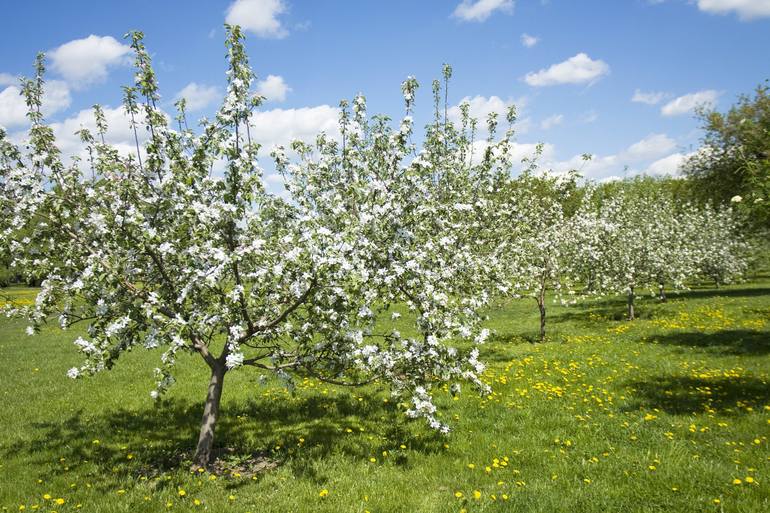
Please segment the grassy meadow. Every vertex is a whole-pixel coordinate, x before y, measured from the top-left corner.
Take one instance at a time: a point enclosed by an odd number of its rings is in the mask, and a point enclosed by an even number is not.
[[[61,331],[53,325],[34,337],[25,336],[23,322],[0,319],[0,362],[4,371],[0,415],[0,505],[3,511],[116,512],[204,511],[263,512],[604,512],[770,512],[770,278],[765,278],[720,289],[696,287],[686,293],[670,294],[667,304],[649,296],[639,300],[637,321],[624,322],[625,299],[598,300],[569,307],[549,306],[549,341],[532,344],[539,326],[535,301],[515,300],[490,311],[491,341],[481,349],[493,394],[482,398],[467,390],[454,400],[449,393],[440,395],[441,412],[454,431],[447,437],[433,432],[421,421],[406,420],[382,388],[347,389],[305,380],[293,392],[249,368],[226,376],[217,445],[221,450],[218,472],[191,473],[186,460],[194,447],[209,373],[197,355],[178,363],[177,383],[158,407],[149,396],[159,353],[136,350],[124,356],[111,372],[72,382],[64,373],[81,360],[72,343],[79,333]],[[34,289],[9,289],[21,300],[34,298]]]

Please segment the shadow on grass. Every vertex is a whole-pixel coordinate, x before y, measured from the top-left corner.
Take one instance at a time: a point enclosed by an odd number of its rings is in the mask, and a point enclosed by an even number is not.
[[[625,301],[611,299],[600,301],[594,301],[590,303],[573,305],[561,312],[550,317],[551,321],[555,323],[574,323],[586,326],[595,326],[597,322],[616,321],[627,321],[627,305]],[[654,319],[672,316],[667,307],[668,303],[663,303],[656,298],[645,298],[636,300],[635,307],[635,316],[637,320]]]
[[[694,289],[683,291],[679,291],[671,297],[678,297],[686,299],[720,297],[753,297],[770,295],[770,288],[761,288],[743,287],[739,288],[732,287],[728,288],[722,288]]]
[[[655,336],[652,341],[661,345],[684,346],[707,349],[710,353],[727,355],[758,356],[770,354],[770,335],[765,331],[760,331],[740,329],[726,330],[708,333],[695,331],[687,332],[674,332]]]
[[[753,377],[730,377],[658,376],[648,380],[630,383],[636,401],[623,410],[628,411],[647,410],[656,408],[674,415],[686,415],[702,413],[708,410],[713,410],[722,415],[738,415],[746,412],[745,408],[750,407],[758,412],[770,399],[770,388],[767,382]]]
[[[742,287],[732,286],[728,288],[695,288],[688,290],[667,291],[668,301],[663,303],[655,296],[642,292],[637,296],[635,306],[637,319],[656,319],[672,315],[669,304],[679,301],[693,299],[704,299],[718,297],[750,297],[770,296],[770,288],[764,287]],[[586,325],[594,324],[597,319],[607,321],[621,321],[626,319],[626,298],[621,296],[608,297],[582,301],[555,315],[548,316],[553,322],[574,322]]]
[[[225,450],[235,462],[255,456],[271,460],[290,469],[296,475],[322,480],[323,476],[316,476],[314,462],[331,454],[344,454],[364,461],[387,450],[397,465],[409,466],[406,451],[429,453],[442,452],[445,441],[441,435],[420,423],[407,421],[392,402],[385,403],[381,395],[360,393],[335,395],[303,394],[223,404],[216,433],[216,446]],[[122,409],[99,416],[88,416],[81,410],[65,418],[59,417],[55,421],[35,423],[30,426],[27,440],[6,444],[0,451],[1,458],[21,458],[30,465],[56,473],[61,468],[51,466],[52,456],[67,464],[70,470],[104,476],[151,477],[173,471],[189,469],[203,408],[202,403],[168,400],[157,407],[134,411]],[[251,480],[233,480],[232,487],[244,485]],[[100,484],[105,489],[110,488],[109,477]],[[406,445],[408,450],[393,452],[402,444]],[[158,480],[158,487],[166,486],[164,480]]]

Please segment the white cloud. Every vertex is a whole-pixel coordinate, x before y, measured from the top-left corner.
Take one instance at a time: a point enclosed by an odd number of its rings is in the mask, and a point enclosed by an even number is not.
[[[512,13],[514,6],[514,0],[464,0],[457,5],[452,15],[464,21],[471,21],[482,22],[486,20],[494,11],[499,10],[508,13]]]
[[[623,169],[623,164],[621,158],[617,155],[612,155],[604,156],[594,155],[591,160],[585,161],[582,154],[576,155],[565,161],[550,162],[548,166],[558,173],[564,173],[571,170],[577,170],[585,177],[589,179],[596,179],[604,177],[613,172],[617,173]]]
[[[273,146],[278,145],[286,146],[293,140],[297,139],[309,142],[314,141],[317,134],[323,132],[335,139],[339,139],[339,131],[338,127],[339,109],[326,105],[291,109],[274,109],[266,111],[255,111],[250,118],[252,139],[263,146],[260,153],[263,157],[269,154]]]
[[[235,0],[228,8],[226,14],[226,23],[233,25],[240,25],[244,31],[248,31],[260,37],[267,38],[282,38],[287,36],[288,32],[277,17],[286,11],[286,6],[283,0]]]
[[[521,143],[513,141],[510,146],[509,156],[511,160],[512,170],[515,173],[522,171],[525,166],[521,164],[523,159],[530,159],[534,157],[537,151],[538,143]],[[489,144],[485,139],[475,140],[472,146],[472,162],[476,164],[480,163]],[[542,144],[542,152],[539,162],[543,163],[544,165],[553,161],[555,156],[555,145],[548,143]]]
[[[536,37],[525,33],[521,35],[521,41],[522,45],[528,48],[534,47],[539,41],[540,39]]]
[[[129,46],[121,44],[111,36],[103,36],[89,35],[88,37],[71,41],[52,50],[47,54],[52,63],[52,69],[77,88],[82,88],[94,83],[100,82],[106,79],[108,72],[108,67],[127,62],[126,56],[131,50]]]
[[[27,120],[27,107],[24,99],[21,95],[21,88],[15,85],[11,85],[0,92],[0,125],[8,127],[18,126],[26,124]],[[45,83],[42,104],[42,111],[45,116],[50,116],[68,108],[71,103],[71,97],[69,88],[65,82],[58,80],[50,80]]]
[[[17,85],[19,81],[18,82],[18,77],[12,75],[7,73],[0,73],[0,85],[4,86],[7,85]]]
[[[669,94],[664,92],[644,92],[638,89],[636,89],[634,94],[631,99],[632,102],[641,103],[649,105],[655,105],[662,101],[665,98],[669,96]]]
[[[749,20],[761,17],[770,17],[770,0],[698,0],[697,5],[700,10],[708,13],[724,15],[734,11],[742,20]]]
[[[652,134],[633,144],[626,149],[623,155],[625,159],[631,162],[636,162],[656,158],[671,152],[676,146],[676,142],[665,134]]]
[[[9,86],[0,93],[0,126],[9,127],[25,124],[27,108],[23,99],[20,95],[21,91],[18,86]]]
[[[284,81],[283,77],[274,75],[268,75],[265,79],[257,83],[257,91],[260,95],[264,96],[267,101],[283,102],[286,98],[286,94],[292,90]]]
[[[711,108],[715,105],[717,100],[721,93],[714,90],[705,90],[688,94],[673,99],[661,108],[662,115],[667,116],[675,116],[685,114],[700,106]]]
[[[654,160],[646,169],[645,173],[658,175],[667,174],[672,174],[678,164],[672,156],[661,158],[673,151],[676,146],[675,141],[664,134],[651,134],[641,140],[632,144],[618,153],[607,155],[594,155],[590,161],[584,162],[582,155],[576,155],[565,161],[558,161],[547,163],[558,172],[565,172],[571,169],[576,169],[587,178],[602,181],[609,178],[615,179],[623,171],[626,176],[639,174],[639,168],[644,169],[646,164]]]
[[[174,99],[178,100],[182,98],[186,99],[186,106],[187,110],[193,112],[206,108],[207,106],[221,98],[221,93],[216,86],[209,86],[191,82],[176,94]]]
[[[643,174],[655,176],[677,176],[680,172],[681,166],[684,162],[691,154],[675,153],[652,162],[644,171]]]
[[[513,99],[509,97],[506,101],[497,96],[486,97],[478,95],[474,97],[467,96],[461,99],[459,103],[451,107],[448,111],[448,117],[454,123],[459,125],[461,121],[461,114],[460,105],[464,103],[469,103],[469,116],[478,120],[478,131],[480,135],[486,134],[486,121],[489,114],[493,112],[498,113],[498,123],[505,123],[505,119],[510,106],[515,105],[517,109],[517,112],[520,116],[526,105],[526,98]],[[524,133],[528,131],[530,123],[528,118],[520,118],[516,123],[515,127],[518,133]]]
[[[537,72],[530,72],[524,78],[527,84],[535,87],[548,86],[562,84],[577,84],[593,82],[610,73],[610,67],[604,61],[591,59],[586,53],[578,53],[578,54],[560,63],[553,65],[546,69],[542,69]]]
[[[542,130],[547,130],[551,128],[562,124],[564,117],[562,114],[557,114],[548,117],[541,121],[540,126]]]
[[[97,129],[92,109],[85,109],[61,122],[51,124],[58,146],[66,160],[72,156],[79,156],[84,162],[87,158],[87,153],[83,144],[75,133],[82,128],[88,128],[94,135]],[[105,141],[115,147],[121,155],[136,154],[136,150],[133,131],[130,127],[129,118],[122,107],[111,108],[105,106],[103,110],[108,126]],[[148,131],[143,128],[144,117],[141,110],[135,121],[140,125],[136,128],[140,143],[146,142]]]

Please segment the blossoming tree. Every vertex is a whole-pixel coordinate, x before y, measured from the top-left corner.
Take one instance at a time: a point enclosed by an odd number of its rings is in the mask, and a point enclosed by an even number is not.
[[[688,238],[694,254],[693,259],[696,274],[708,278],[713,281],[717,288],[724,284],[728,284],[740,278],[748,269],[749,244],[742,235],[741,224],[733,209],[729,207],[714,207],[709,204],[699,210],[692,218],[693,230]]]
[[[546,294],[549,290],[559,299],[566,302],[566,296],[574,297],[577,274],[574,269],[576,239],[566,206],[573,202],[576,190],[577,175],[573,173],[561,176],[538,172],[536,168],[537,154],[528,160],[529,166],[521,175],[508,181],[507,186],[499,192],[499,196],[505,196],[506,207],[502,211],[503,216],[496,225],[505,237],[503,254],[499,256],[505,281],[497,288],[510,295],[531,297],[536,301],[540,315],[539,338],[544,341],[546,334]]]
[[[707,205],[702,207],[690,203],[678,204],[672,194],[652,184],[633,180],[614,187],[593,190],[573,220],[573,230],[579,239],[576,264],[588,283],[588,288],[601,293],[623,293],[627,295],[628,319],[634,319],[634,300],[640,288],[657,289],[660,299],[665,301],[665,286],[684,290],[689,283],[700,275],[709,277],[717,283],[726,283],[740,276],[746,269],[747,245],[740,233],[739,221],[730,208],[716,209]]]
[[[105,142],[106,121],[96,108],[98,134],[80,131],[89,158],[65,164],[40,111],[45,61],[39,56],[34,79],[24,81],[23,92],[31,120],[27,150],[20,149],[0,133],[0,246],[14,271],[45,277],[34,307],[5,309],[8,314],[28,317],[31,335],[54,314],[64,329],[84,322],[88,336],[74,340],[86,361],[68,372],[74,378],[111,368],[124,352],[136,347],[160,351],[155,398],[174,383],[173,371],[181,352],[197,353],[211,370],[194,463],[202,467],[210,461],[225,376],[236,369],[255,368],[289,381],[299,375],[342,385],[360,385],[376,381],[390,386],[409,416],[425,418],[434,429],[447,430],[437,417],[431,394],[438,383],[451,382],[454,391],[462,380],[484,390],[477,348],[462,352],[447,344],[448,339],[467,339],[471,347],[484,341],[488,331],[480,329],[477,312],[488,296],[485,277],[496,265],[483,220],[493,206],[476,198],[474,191],[494,185],[489,177],[507,167],[507,137],[489,145],[480,165],[471,165],[474,127],[465,110],[462,127],[455,127],[440,110],[440,84],[434,85],[436,116],[419,151],[412,143],[412,108],[418,83],[410,77],[402,86],[407,114],[396,129],[384,117],[368,118],[363,96],[341,106],[340,141],[321,133],[313,145],[299,142],[273,151],[278,169],[285,175],[289,199],[267,193],[257,161],[260,146],[252,139],[251,115],[262,99],[251,91],[252,78],[239,27],[228,27],[228,92],[213,121],[203,120],[199,130],[188,130],[181,104],[176,131],[160,108],[157,81],[140,32],[130,33],[136,67],[136,86],[124,88],[124,107],[135,136],[136,151],[126,155]],[[407,337],[387,326],[395,304],[406,304],[415,335]],[[213,172],[216,163],[224,163],[224,173]],[[452,70],[445,66],[444,91]],[[139,131],[146,130],[146,143],[140,145]]]
[[[585,202],[573,222],[575,233],[580,239],[576,255],[579,267],[586,273],[585,278],[589,289],[601,293],[624,293],[627,297],[627,313],[629,321],[635,319],[635,298],[639,288],[658,286],[661,269],[660,265],[661,259],[655,254],[662,249],[663,232],[667,227],[658,223],[656,218],[666,209],[660,205],[658,199],[636,194],[630,194],[623,188],[608,194],[594,193],[594,197]]]

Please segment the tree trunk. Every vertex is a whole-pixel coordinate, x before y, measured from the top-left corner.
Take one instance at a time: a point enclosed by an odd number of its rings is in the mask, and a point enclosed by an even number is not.
[[[635,296],[634,293],[634,287],[629,287],[628,300],[627,307],[628,305],[628,320],[635,320],[634,303]]]
[[[193,458],[193,463],[194,467],[205,467],[209,464],[214,442],[214,434],[219,412],[220,401],[223,387],[223,383],[226,369],[224,365],[217,363],[212,370],[208,391],[203,414],[199,437],[195,454]]]
[[[659,299],[663,302],[667,302],[667,298],[665,292],[664,285],[663,283],[659,283]]]
[[[538,305],[540,314],[540,328],[539,339],[542,343],[545,339],[546,331],[545,332],[546,318],[546,312],[543,295],[541,295],[537,300]]]

